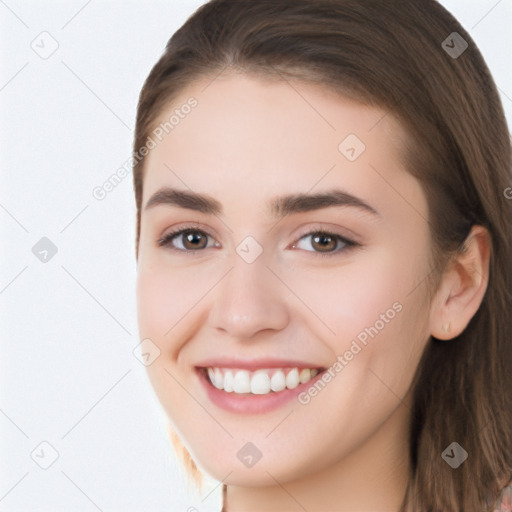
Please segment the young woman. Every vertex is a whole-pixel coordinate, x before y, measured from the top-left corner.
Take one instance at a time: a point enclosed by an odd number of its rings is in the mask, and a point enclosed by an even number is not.
[[[134,184],[137,210],[138,316],[140,336],[157,346],[160,354],[146,369],[191,472],[198,477],[200,468],[223,484],[225,512],[280,511],[479,512],[506,509],[512,473],[512,233],[511,142],[497,88],[475,43],[453,16],[434,0],[279,0],[273,1],[213,0],[200,7],[173,36],[143,85],[138,106],[134,147]]]

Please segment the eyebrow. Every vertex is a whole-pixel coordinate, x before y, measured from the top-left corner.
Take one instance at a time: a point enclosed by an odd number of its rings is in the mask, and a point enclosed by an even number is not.
[[[275,197],[268,202],[268,209],[271,215],[276,218],[287,216],[294,213],[305,212],[336,206],[353,207],[364,210],[376,216],[380,216],[378,211],[361,199],[345,191],[338,189],[314,194],[299,193]],[[144,211],[159,205],[173,206],[213,215],[222,215],[223,211],[222,204],[210,196],[190,191],[163,187],[153,194],[145,205]]]

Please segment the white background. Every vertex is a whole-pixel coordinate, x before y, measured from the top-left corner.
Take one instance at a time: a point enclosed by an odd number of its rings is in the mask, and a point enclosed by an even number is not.
[[[188,487],[184,473],[175,459],[166,435],[164,416],[150,387],[143,365],[131,353],[138,343],[135,304],[135,212],[131,173],[101,201],[94,198],[91,191],[109,178],[130,156],[137,99],[142,83],[163,50],[168,38],[203,1],[30,1],[0,0],[1,66],[0,72],[1,150],[0,228],[2,235],[2,262],[0,266],[1,357],[0,414],[0,511],[124,511],[183,511],[218,512],[220,500],[218,483],[211,481],[201,497]],[[512,118],[512,0],[449,0],[441,2],[457,17],[473,37],[487,61],[500,92],[509,122]],[[52,56],[42,60],[30,46],[42,31],[48,31],[60,46]],[[45,440],[58,452],[58,458],[46,471],[37,466],[30,454]],[[58,247],[58,253],[45,264],[37,259],[31,249],[45,235]],[[41,463],[50,458],[50,448],[37,449]]]

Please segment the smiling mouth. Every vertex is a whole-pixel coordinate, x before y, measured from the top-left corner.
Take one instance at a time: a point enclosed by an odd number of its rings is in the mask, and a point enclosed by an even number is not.
[[[320,373],[326,368],[264,368],[253,371],[240,368],[234,368],[204,367],[199,369],[205,376],[208,382],[216,388],[225,392],[243,395],[262,395],[278,393],[286,389],[290,390],[308,382]]]

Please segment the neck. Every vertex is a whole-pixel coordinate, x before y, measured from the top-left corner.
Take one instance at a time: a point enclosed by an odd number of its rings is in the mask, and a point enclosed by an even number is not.
[[[252,487],[227,486],[224,512],[255,512],[263,510],[271,510],[277,512],[323,512],[328,511],[335,512],[399,512],[406,490],[410,474],[408,435],[410,408],[409,401],[405,399],[405,405],[401,404],[371,437],[335,464],[316,472],[297,479],[279,481],[278,476],[268,486]]]

